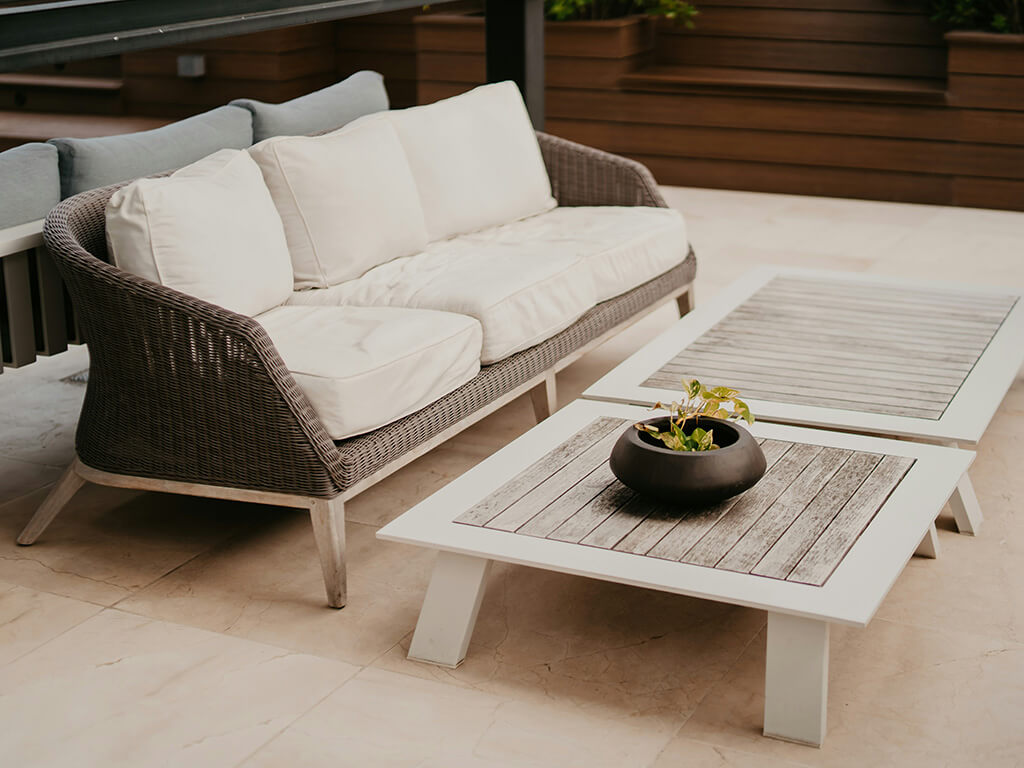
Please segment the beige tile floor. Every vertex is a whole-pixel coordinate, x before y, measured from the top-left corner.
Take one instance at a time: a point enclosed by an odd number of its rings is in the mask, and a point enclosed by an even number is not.
[[[760,737],[765,618],[762,612],[515,567],[496,567],[467,662],[455,672],[408,662],[404,655],[433,560],[426,551],[375,541],[374,530],[532,426],[530,406],[519,400],[349,503],[350,604],[339,613],[325,608],[313,540],[305,517],[289,510],[97,488],[85,488],[34,548],[17,548],[12,541],[72,454],[74,424],[84,388],[61,380],[88,365],[82,349],[0,377],[0,766],[34,766],[332,766],[657,766],[987,766],[1024,766],[1024,484],[1024,378],[1019,379],[981,445],[973,476],[987,519],[980,538],[957,536],[947,515],[941,519],[941,560],[912,560],[868,630],[836,629],[833,636],[829,736],[820,751]],[[774,263],[993,283],[1024,291],[1024,214],[692,189],[667,189],[670,202],[686,213],[700,260],[698,300],[706,300],[749,267]],[[667,307],[574,365],[558,378],[567,401],[674,319]]]

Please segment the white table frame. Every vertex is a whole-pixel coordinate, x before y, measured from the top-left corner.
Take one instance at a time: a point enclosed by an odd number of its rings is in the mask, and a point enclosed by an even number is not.
[[[765,717],[765,735],[819,746],[825,737],[829,623],[865,627],[914,552],[934,556],[934,520],[973,459],[974,453],[923,444],[772,424],[755,424],[751,431],[759,437],[910,457],[917,461],[822,587],[680,563],[457,523],[453,520],[600,415],[637,420],[647,412],[640,406],[577,400],[377,532],[380,539],[436,548],[439,552],[410,649],[409,658],[454,668],[465,658],[484,592],[491,562],[496,560],[761,609],[769,611]]]
[[[759,420],[884,436],[963,448],[976,447],[1024,362],[1024,301],[1017,302],[939,420],[889,415],[749,398],[747,402]],[[1012,291],[999,288],[865,274],[793,268],[763,267],[746,273],[707,304],[686,315],[583,392],[586,399],[650,406],[659,401],[679,400],[680,391],[644,386],[642,382],[777,276],[789,276],[861,284],[876,284],[913,289],[941,289],[983,295],[1015,295]],[[983,518],[970,478],[965,473],[949,502],[959,531],[971,535],[978,534]]]

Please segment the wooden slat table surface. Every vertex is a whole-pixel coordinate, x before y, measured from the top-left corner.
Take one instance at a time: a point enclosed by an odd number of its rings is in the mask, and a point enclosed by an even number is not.
[[[915,461],[911,459],[781,440],[760,440],[769,465],[765,478],[747,492],[714,506],[701,508],[674,507],[648,500],[622,485],[612,474],[607,460],[615,441],[630,421],[600,416],[455,519],[458,523],[615,551],[820,586],[824,583]]]
[[[738,388],[759,419],[963,444],[977,443],[1024,362],[1024,303],[1018,295],[999,289],[847,273],[777,268],[755,269],[675,324],[585,391],[585,398],[645,405],[678,398],[683,378]]]
[[[939,419],[1019,298],[1011,295],[980,296],[937,290],[896,290],[880,286],[858,286],[792,276],[775,277],[644,381],[646,387],[678,387],[682,377],[726,382],[751,397],[782,402],[851,409],[865,412]]]

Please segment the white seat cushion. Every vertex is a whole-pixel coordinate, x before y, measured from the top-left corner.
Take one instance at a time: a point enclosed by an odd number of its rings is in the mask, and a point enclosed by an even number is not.
[[[449,313],[407,309],[372,307],[281,306],[257,317],[278,350],[284,362],[322,420],[329,435],[336,440],[367,432],[414,412],[456,389],[478,374],[481,339],[480,325],[470,317]]]
[[[106,236],[113,262],[120,268],[160,284],[239,313],[253,316],[285,302],[292,292],[292,268],[282,223],[257,165],[245,151],[221,150],[164,178],[144,178],[115,191],[106,208]]]
[[[438,310],[468,315],[478,320],[483,329],[481,363],[489,364],[541,342],[567,327],[595,303],[592,278],[585,262],[580,256],[553,253],[543,247],[511,253],[503,248],[482,248],[480,244],[460,237],[431,244],[425,252],[376,267],[359,279],[326,289],[295,292],[288,303],[294,305],[402,306]]]
[[[396,129],[416,181],[424,213],[429,240],[433,241],[523,218],[555,207],[548,175],[530,119],[517,86],[512,81],[478,87],[466,93],[430,104],[368,116],[355,123],[388,119]]]
[[[295,288],[325,287],[356,278],[380,263],[421,251],[427,245],[427,235],[417,187],[397,134],[388,120],[377,120],[348,126],[318,137],[295,136],[270,138],[254,146],[248,151],[260,167],[283,222],[294,269]]]
[[[673,209],[646,207],[610,207],[562,207],[516,222],[459,237],[466,247],[475,246],[479,254],[488,253],[513,262],[529,254],[542,253],[552,256],[583,259],[593,279],[596,301],[600,302],[622,294],[663,273],[685,260],[688,250],[686,228],[682,215]]]

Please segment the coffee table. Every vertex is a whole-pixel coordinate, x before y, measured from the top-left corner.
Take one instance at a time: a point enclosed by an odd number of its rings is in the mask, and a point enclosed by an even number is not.
[[[644,407],[580,400],[570,404],[380,530],[379,538],[440,550],[409,651],[410,658],[454,668],[465,658],[492,561],[496,560],[768,610],[768,627],[764,734],[819,746],[825,736],[830,622],[865,627],[915,550],[934,557],[934,520],[973,459],[973,453],[937,446],[774,424],[756,424],[750,429],[761,442],[770,466],[762,481],[744,494],[710,508],[671,508],[645,500],[620,484],[610,473],[607,458],[621,431],[650,413]]]
[[[1024,303],[1017,294],[1001,289],[815,270],[764,268],[747,273],[706,305],[690,313],[587,389],[584,398],[648,405],[679,399],[681,378],[693,378],[737,388],[760,420],[882,435],[959,447],[973,447],[980,439],[1024,362]],[[959,531],[976,534],[983,518],[969,478],[965,473],[950,503]]]

